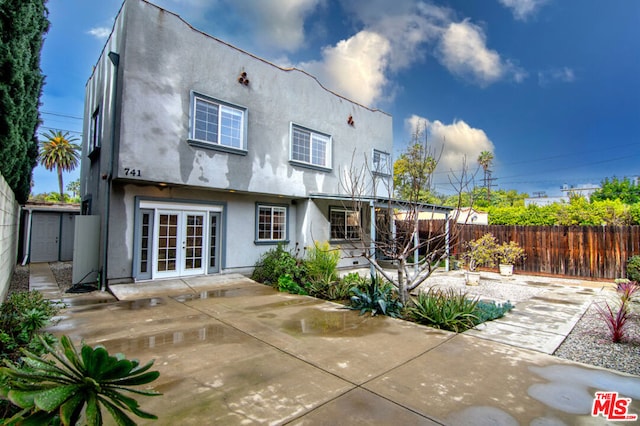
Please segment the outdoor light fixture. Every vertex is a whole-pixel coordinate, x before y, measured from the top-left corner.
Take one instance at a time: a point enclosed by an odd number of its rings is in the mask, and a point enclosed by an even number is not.
[[[354,126],[355,123],[353,119],[352,115],[349,115],[347,122],[350,126]]]

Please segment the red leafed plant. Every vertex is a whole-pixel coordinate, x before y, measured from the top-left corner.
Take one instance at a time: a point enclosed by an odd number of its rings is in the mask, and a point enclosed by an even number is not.
[[[626,304],[640,289],[640,283],[633,281],[626,281],[618,284],[617,290],[620,295],[621,303]]]
[[[599,306],[597,306],[598,312],[601,317],[605,322],[609,330],[612,342],[617,343],[621,342],[626,336],[626,328],[629,315],[628,308],[626,303],[622,303],[619,309],[615,313],[611,308],[607,302],[606,309]]]
[[[615,313],[607,302],[605,305],[606,309],[597,305],[598,312],[600,316],[605,322],[609,330],[612,342],[617,343],[622,341],[627,337],[626,332],[627,322],[630,316],[630,311],[629,304],[632,298],[640,289],[638,282],[630,281],[619,282],[617,290],[619,295],[620,305],[618,310]]]

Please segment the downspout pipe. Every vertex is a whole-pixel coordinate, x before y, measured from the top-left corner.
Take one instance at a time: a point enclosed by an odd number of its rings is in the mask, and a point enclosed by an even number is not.
[[[105,217],[103,245],[103,257],[100,290],[105,292],[107,288],[108,258],[109,234],[110,212],[110,198],[111,198],[115,149],[116,113],[119,66],[120,54],[110,51],[107,56],[114,67],[113,88],[111,107],[111,136],[110,140],[111,146],[109,159],[109,163],[107,179],[107,188],[106,192],[104,213]]]
[[[20,265],[25,266],[30,259],[31,246],[32,214],[33,210],[29,209],[28,208],[27,231],[26,241],[25,248],[25,252],[26,252],[23,258],[22,264]]]

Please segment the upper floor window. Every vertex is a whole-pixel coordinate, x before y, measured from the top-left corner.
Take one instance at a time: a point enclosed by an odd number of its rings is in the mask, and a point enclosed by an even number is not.
[[[332,207],[329,214],[330,224],[330,240],[358,240],[360,237],[360,215],[358,211],[344,208],[336,208]]]
[[[192,111],[192,118],[190,136],[191,142],[195,142],[201,146],[209,146],[213,147],[217,146],[240,150],[246,150],[245,124],[246,116],[246,109],[241,108],[217,101],[201,95],[193,94]]]
[[[292,125],[291,134],[291,160],[296,162],[328,169],[331,169],[331,144],[332,140],[330,136],[316,132],[294,125]]]
[[[98,107],[92,115],[90,125],[91,126],[89,130],[88,154],[91,159],[99,151],[101,144],[101,120],[100,107]]]
[[[391,157],[389,153],[381,151],[374,149],[372,159],[373,157],[372,168],[373,173],[387,176],[391,175]]]
[[[256,242],[274,242],[285,241],[287,238],[287,206],[267,205],[258,204],[257,207]]]

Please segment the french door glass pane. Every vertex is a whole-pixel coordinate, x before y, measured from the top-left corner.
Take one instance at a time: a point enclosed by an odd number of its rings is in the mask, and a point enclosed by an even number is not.
[[[186,270],[191,269],[198,269],[202,267],[202,253],[204,229],[204,219],[203,215],[186,215],[186,235],[184,267]]]
[[[176,237],[177,234],[178,214],[159,214],[159,226],[158,230],[159,234],[158,243],[157,270],[162,272],[169,271],[176,271],[177,240]]]
[[[209,267],[210,271],[214,271],[218,269],[217,260],[217,242],[218,234],[217,236],[218,228],[218,220],[219,216],[216,214],[212,214],[210,217],[210,238],[209,261]]]

